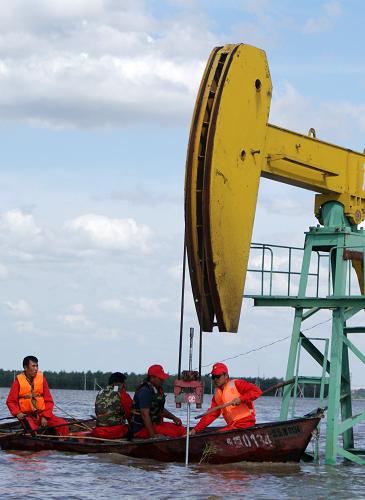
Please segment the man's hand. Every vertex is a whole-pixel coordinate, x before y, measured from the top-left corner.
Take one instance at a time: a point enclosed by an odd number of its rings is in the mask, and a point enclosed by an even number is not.
[[[45,417],[41,417],[40,422],[41,426],[43,427],[47,427],[47,419]]]
[[[177,426],[181,426],[182,424],[182,423],[181,419],[175,416],[174,415],[173,421]]]
[[[195,436],[196,434],[196,430],[194,429],[192,429],[189,433],[190,436]]]
[[[238,396],[237,398],[234,398],[230,403],[231,405],[236,406],[240,405],[242,401],[241,400]]]
[[[21,412],[17,414],[16,417],[20,420],[24,419],[26,415],[23,413]]]

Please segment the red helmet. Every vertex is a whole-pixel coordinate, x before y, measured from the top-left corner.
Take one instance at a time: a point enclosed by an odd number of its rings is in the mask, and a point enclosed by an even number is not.
[[[164,370],[162,366],[160,365],[153,365],[149,367],[148,370],[147,374],[153,376],[155,376],[161,379],[162,380],[168,379],[170,375],[164,372]]]
[[[213,375],[220,375],[224,373],[228,374],[228,370],[227,366],[223,363],[222,363],[219,362],[214,364],[211,373]]]

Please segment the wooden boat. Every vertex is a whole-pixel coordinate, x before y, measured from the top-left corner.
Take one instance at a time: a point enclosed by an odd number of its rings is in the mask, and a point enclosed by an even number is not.
[[[322,416],[321,411],[292,420],[257,424],[251,428],[219,432],[217,428],[209,428],[204,432],[190,437],[189,456],[189,463],[201,463],[224,464],[244,461],[253,462],[299,462]],[[129,441],[125,439],[115,440],[98,439],[89,436],[87,432],[70,425],[70,435],[66,437],[40,434],[32,435],[17,431],[18,423],[0,425],[0,447],[5,450],[22,450],[33,451],[53,450],[83,454],[90,453],[116,453],[131,457],[144,459],[148,458],[164,462],[184,462],[185,456],[186,438],[158,438]]]

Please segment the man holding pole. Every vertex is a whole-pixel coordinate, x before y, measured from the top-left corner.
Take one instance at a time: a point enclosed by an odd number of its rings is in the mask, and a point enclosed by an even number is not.
[[[239,428],[246,428],[255,425],[256,421],[255,416],[256,415],[253,403],[263,392],[255,385],[240,379],[230,379],[227,366],[223,363],[215,363],[211,372],[213,382],[216,389],[211,404],[210,408],[190,433],[191,437],[204,429],[222,414],[227,424],[227,425],[218,430],[223,431]]]

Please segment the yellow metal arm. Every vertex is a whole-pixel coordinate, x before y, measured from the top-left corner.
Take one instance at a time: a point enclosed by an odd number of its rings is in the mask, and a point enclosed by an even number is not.
[[[358,224],[365,219],[365,193],[364,189],[365,155],[303,135],[273,126],[268,124],[266,140],[266,162],[263,163],[261,176],[314,191],[323,194],[316,196],[315,213],[320,221],[320,208],[326,201],[338,201],[344,205],[345,213],[353,224]]]
[[[317,192],[315,207],[316,216],[320,218],[320,208],[326,201],[338,201],[343,204],[347,216],[354,225],[361,222],[365,217],[364,155],[305,136],[288,131],[268,124],[272,86],[265,52],[252,46],[240,44],[215,48],[210,55],[197,98],[190,133],[186,167],[185,192],[185,214],[187,247],[191,280],[198,317],[203,330],[211,331],[216,324],[220,331],[236,332],[238,327],[259,185],[261,176]]]

